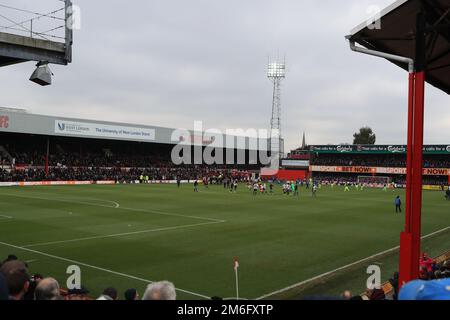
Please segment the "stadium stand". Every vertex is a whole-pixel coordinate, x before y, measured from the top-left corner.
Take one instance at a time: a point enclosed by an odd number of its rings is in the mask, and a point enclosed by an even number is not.
[[[450,278],[450,251],[447,252],[436,257],[432,259],[432,271],[422,274],[422,280],[434,280],[439,279]],[[390,280],[382,284],[381,288],[386,298],[396,300],[398,293],[398,273],[396,273]],[[371,300],[370,297],[371,292],[365,292],[360,295],[365,300]]]
[[[109,180],[128,183],[138,181],[141,175],[149,176],[149,180],[191,180],[206,177],[217,182],[219,176],[243,180],[249,176],[249,171],[258,172],[260,166],[247,164],[219,165],[174,165],[170,158],[173,145],[148,144],[130,141],[119,141],[73,138],[53,137],[50,144],[48,163],[48,174],[46,174],[46,148],[47,137],[20,134],[1,133],[3,143],[0,148],[5,156],[1,157],[2,161],[2,166],[0,170],[0,181],[5,182],[40,181],[91,181]]]
[[[301,154],[310,153],[310,165],[309,170],[314,179],[327,183],[335,182],[333,183],[344,184],[349,183],[353,184],[359,182],[358,177],[361,176],[373,177],[374,184],[384,185],[387,177],[389,182],[401,187],[405,184],[406,176],[406,146],[385,146],[381,145],[367,146],[354,145],[336,146],[328,145],[330,146],[310,146],[308,150],[295,150],[291,152],[290,157],[297,156]],[[424,146],[423,171],[423,185],[434,186],[439,186],[443,191],[445,186],[450,185],[450,146],[446,145],[431,145]],[[377,177],[382,178],[377,182]]]
[[[289,170],[304,170],[304,177],[311,177],[316,181],[327,184],[332,183],[340,185],[349,184],[364,183],[368,186],[376,186],[380,187],[386,184],[392,184],[398,187],[404,187],[406,180],[406,146],[402,145],[314,145],[292,150],[282,162],[282,168]],[[425,145],[424,149],[423,164],[423,185],[431,189],[438,189],[443,191],[445,187],[450,185],[450,145]]]
[[[207,165],[203,160],[199,163],[174,166],[172,159],[172,150],[177,144],[184,143],[190,145],[191,159],[194,159],[194,149],[205,148],[215,142],[214,149],[219,143],[215,136],[189,131],[153,126],[67,118],[33,114],[9,108],[0,108],[0,119],[3,119],[0,128],[0,182],[47,181],[79,180],[84,181],[110,180],[129,183],[139,180],[140,175],[149,176],[149,180],[172,180],[176,178],[183,180],[191,180],[199,178],[230,177],[241,180],[248,175],[250,170],[255,174],[261,167],[260,160],[250,161],[250,138],[227,135],[222,136],[222,144],[218,147],[224,150],[230,150],[234,152],[233,164],[229,165],[229,159],[226,151],[219,165]],[[238,153],[246,155],[244,161],[237,161]],[[225,141],[228,148],[224,149]],[[239,145],[243,141],[245,146]],[[232,142],[231,148],[228,142]]]
[[[372,166],[401,168],[406,167],[406,155],[398,155],[394,156],[381,154],[376,156],[370,155],[343,155],[338,155],[340,156],[332,155],[321,155],[312,158],[312,165],[322,165],[359,166]],[[425,157],[423,164],[423,168],[446,168],[450,167],[450,160],[448,156],[442,155],[438,155],[434,156],[430,155]]]

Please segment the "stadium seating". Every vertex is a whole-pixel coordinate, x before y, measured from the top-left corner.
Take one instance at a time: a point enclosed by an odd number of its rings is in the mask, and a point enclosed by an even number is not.
[[[384,292],[386,297],[388,297],[392,298],[395,289],[389,281],[382,284],[381,288]],[[436,264],[440,265],[444,263],[445,261],[449,261],[450,259],[450,251],[447,252],[438,256],[433,259]],[[369,298],[366,293],[362,293],[361,296],[364,300],[369,300]]]

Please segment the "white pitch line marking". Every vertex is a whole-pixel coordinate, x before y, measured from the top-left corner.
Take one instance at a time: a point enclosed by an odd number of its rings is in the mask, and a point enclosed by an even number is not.
[[[3,242],[0,242],[0,245],[6,246],[17,249],[22,250],[40,255],[59,260],[83,266],[97,270],[120,276],[136,280],[147,283],[152,283],[154,281],[134,276],[119,272],[104,268],[92,265],[78,261],[62,257],[31,249]],[[210,297],[202,294],[180,288],[176,288],[176,290],[182,292],[209,300]]]
[[[144,212],[162,215],[180,217],[202,220],[217,222],[227,222],[223,220],[212,218],[202,217],[196,216],[184,215],[173,213],[156,210],[148,209],[144,209],[124,207],[120,207],[120,209],[127,210],[127,211]],[[119,208],[119,207],[106,206],[104,205],[86,202],[77,201],[65,199],[52,198],[36,197],[20,195],[12,194],[2,194],[14,197],[42,200],[57,201],[61,202],[74,203],[79,203],[88,205],[95,206],[110,208]]]
[[[49,198],[33,196],[29,196],[14,194],[6,194],[4,193],[0,195],[5,195],[13,197],[26,198],[30,199],[45,200],[61,202],[76,203],[96,206],[110,208],[116,208],[117,203],[109,200],[103,200],[99,199],[95,200],[96,199],[92,199],[90,200],[99,201],[103,201],[109,203],[113,203],[114,205],[115,206],[108,205],[96,204],[91,202],[81,201],[73,199],[55,198]]]
[[[184,215],[173,213],[166,212],[157,210],[149,209],[130,208],[128,207],[122,207],[119,209],[129,210],[127,211],[145,212],[157,214],[162,215],[172,216],[179,217],[189,218],[203,220],[220,223],[226,222],[226,220],[217,219],[213,218],[202,217],[196,216]]]
[[[13,219],[13,217],[5,215],[0,215],[0,217],[7,219]]]
[[[306,280],[297,283],[261,296],[254,300],[261,300],[269,297],[273,295],[281,293],[290,290],[308,283],[319,279],[337,272],[372,259],[379,256],[398,250],[400,246],[394,247],[375,254],[367,257],[346,265],[324,273]],[[422,240],[427,238],[443,232],[450,229],[450,226],[444,228],[431,233],[427,235],[421,237]]]
[[[188,225],[184,225],[169,227],[160,228],[154,229],[150,229],[138,231],[121,233],[115,234],[96,236],[64,240],[49,242],[37,243],[25,245],[22,245],[23,248],[27,248],[39,246],[44,246],[56,244],[75,242],[90,240],[99,239],[111,238],[125,236],[141,234],[156,232],[182,229],[194,227],[215,224],[222,223],[224,222],[207,222],[203,223],[193,224]]]

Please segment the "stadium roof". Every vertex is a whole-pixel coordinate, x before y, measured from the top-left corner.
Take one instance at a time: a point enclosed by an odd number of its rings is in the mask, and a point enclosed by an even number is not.
[[[224,146],[238,149],[253,150],[265,150],[266,144],[249,137],[250,136],[220,134],[181,129],[169,128],[157,126],[113,122],[41,115],[29,113],[22,109],[6,108],[0,108],[0,132],[27,134],[49,136],[96,139],[102,139],[120,141],[129,141],[149,143],[170,144],[174,145],[177,144],[207,145],[220,148]],[[234,143],[234,145],[229,145],[229,143]]]
[[[419,12],[423,11],[426,25],[426,59],[425,63],[426,79],[427,82],[449,94],[450,94],[450,0],[398,0],[390,6],[383,10],[376,20],[377,24],[373,24],[374,20],[364,22],[352,30],[351,35],[347,36],[348,39],[357,43],[365,48],[416,60],[416,23]],[[404,69],[408,70],[408,64],[389,60]]]

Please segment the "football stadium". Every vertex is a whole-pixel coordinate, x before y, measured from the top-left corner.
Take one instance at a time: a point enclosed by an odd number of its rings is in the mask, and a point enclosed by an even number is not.
[[[383,58],[390,67],[410,71],[405,77],[408,135],[403,144],[377,144],[373,141],[358,142],[356,133],[354,144],[308,144],[305,136],[285,151],[285,135],[281,136],[281,84],[286,74],[286,63],[279,59],[268,64],[267,76],[274,86],[270,134],[259,136],[252,131],[219,133],[194,124],[195,129],[170,128],[159,123],[118,121],[106,113],[102,119],[74,117],[70,115],[36,113],[25,108],[0,107],[0,300],[306,300],[384,300],[419,299],[424,288],[435,299],[450,299],[450,292],[432,292],[432,285],[449,288],[450,266],[450,135],[442,132],[448,144],[424,144],[424,84],[431,84],[427,89],[450,93],[450,2],[446,0],[399,0],[384,9],[373,23],[380,21],[387,27],[379,29],[361,25],[346,37],[352,51]],[[14,72],[11,66],[28,61],[39,62],[30,80],[44,86],[51,85],[52,75],[47,64],[60,64],[69,70],[77,67],[72,62],[72,30],[66,30],[62,40],[31,39],[46,34],[32,32],[32,36],[0,31],[0,67],[0,73]],[[401,39],[412,27],[416,34]],[[67,8],[72,8],[72,1],[62,1]],[[8,7],[0,5],[0,14]],[[1,90],[9,90],[6,82]]]
[[[398,266],[398,232],[404,222],[400,213],[395,213],[393,199],[399,194],[403,200],[406,171],[406,146],[358,145],[333,146],[329,145],[304,146],[288,154],[276,176],[265,176],[261,165],[246,163],[239,165],[172,165],[171,156],[173,145],[179,141],[171,142],[172,129],[36,115],[19,110],[1,110],[0,117],[4,119],[1,131],[2,172],[1,176],[1,255],[6,257],[13,252],[29,263],[31,270],[43,270],[61,280],[66,279],[67,263],[81,266],[83,281],[90,298],[100,296],[106,284],[113,283],[119,292],[131,286],[143,292],[148,282],[168,278],[177,283],[177,296],[181,299],[207,299],[214,296],[235,299],[236,295],[232,266],[235,256],[240,264],[240,299],[294,299],[313,294],[337,295],[345,289],[363,293],[367,266],[375,264],[383,265],[383,281],[389,281]],[[450,236],[448,221],[449,201],[444,200],[450,183],[450,145],[425,145],[423,151],[423,249],[434,257],[447,253]],[[211,143],[211,136],[200,136],[203,144]],[[198,193],[194,194],[194,180],[199,180]],[[298,184],[297,194],[291,188],[290,183]],[[253,185],[253,181],[259,181],[256,194]],[[318,186],[317,194],[313,194],[313,184]]]

